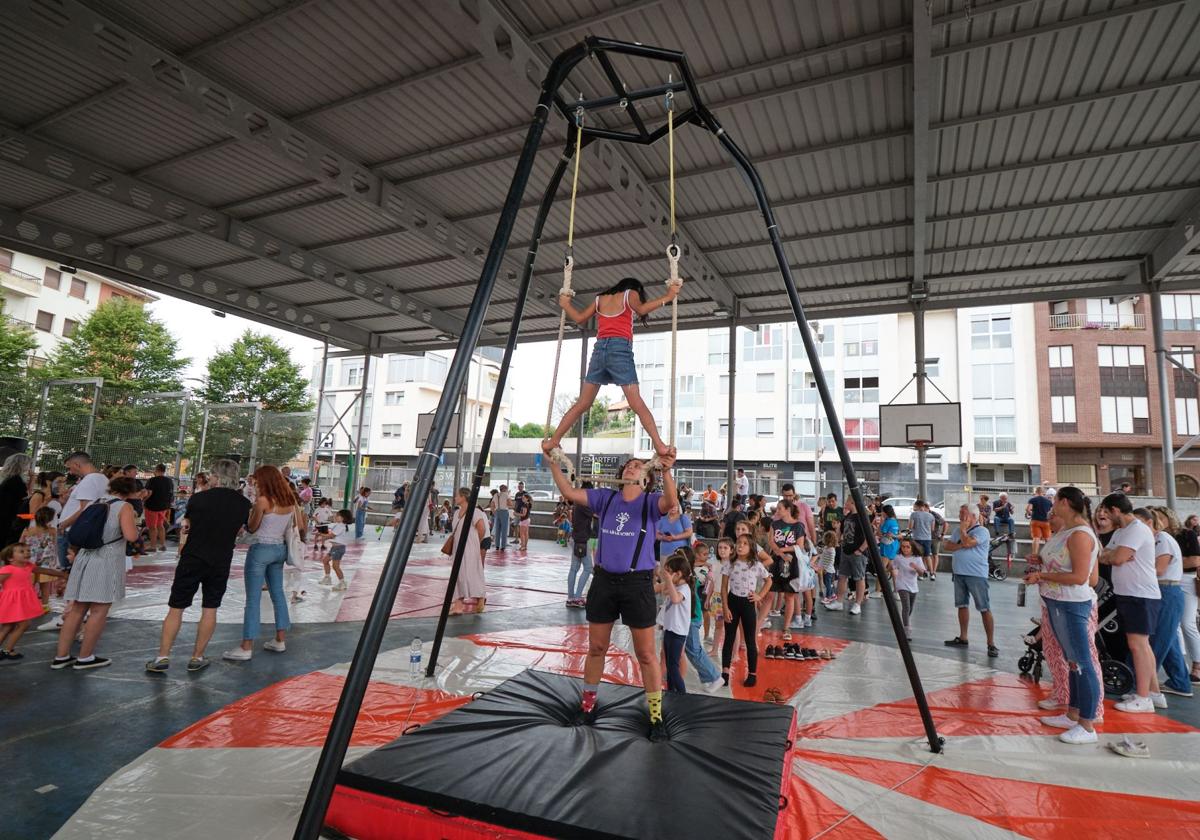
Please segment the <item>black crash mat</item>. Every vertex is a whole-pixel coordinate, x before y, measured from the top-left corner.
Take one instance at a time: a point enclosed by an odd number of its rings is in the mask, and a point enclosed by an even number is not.
[[[600,689],[597,722],[591,727],[569,725],[578,707],[582,680],[528,669],[466,705],[345,766],[337,779],[340,785],[495,824],[557,838],[721,838],[774,838],[794,714],[793,707],[718,698],[701,694],[664,694],[664,717],[671,739],[656,744],[647,738],[649,719],[642,689],[605,683]]]

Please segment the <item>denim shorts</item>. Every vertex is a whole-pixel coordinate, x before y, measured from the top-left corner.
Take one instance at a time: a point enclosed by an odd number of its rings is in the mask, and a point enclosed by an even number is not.
[[[638,383],[631,341],[624,338],[604,338],[596,341],[591,356],[585,382],[597,385],[612,384],[622,386]]]
[[[990,603],[988,581],[987,577],[954,574],[953,578],[955,603],[955,608],[967,608],[970,604],[970,600],[974,601],[976,609],[981,613],[990,611]]]

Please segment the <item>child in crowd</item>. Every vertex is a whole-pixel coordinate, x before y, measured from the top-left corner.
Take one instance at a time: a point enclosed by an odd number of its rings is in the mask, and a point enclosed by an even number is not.
[[[11,544],[0,551],[0,661],[19,661],[25,657],[14,649],[28,626],[30,620],[43,616],[43,608],[34,586],[33,575],[36,568],[30,561],[28,548],[22,544]],[[61,571],[48,571],[52,576],[66,577]]]
[[[314,529],[313,542],[315,550],[323,553],[326,549],[325,543],[333,539],[330,526],[335,518],[331,499],[327,497],[321,498],[313,515],[313,525]],[[326,566],[326,576],[328,576],[328,566]]]
[[[819,570],[823,584],[823,592],[822,603],[828,603],[834,599],[836,588],[836,565],[838,540],[837,535],[832,529],[824,533],[819,558]]]
[[[914,542],[907,537],[901,539],[899,545],[899,553],[892,562],[892,573],[896,589],[900,599],[902,618],[906,637],[911,641],[911,631],[910,620],[918,593],[918,578],[925,570],[924,560],[915,549]]]
[[[724,577],[724,570],[733,560],[735,553],[735,544],[732,538],[723,538],[718,541],[716,550],[717,561],[713,566],[711,574],[712,590],[706,622],[711,617],[714,627],[711,647],[709,652],[713,653],[722,648],[725,630],[724,613],[724,599],[722,589]]]
[[[664,561],[655,583],[655,591],[664,596],[657,623],[663,628],[663,648],[666,661],[667,690],[680,693],[687,693],[680,666],[691,623],[691,603],[693,574],[691,564],[683,549],[678,549]]]
[[[53,583],[50,571],[61,571],[57,550],[57,532],[52,524],[56,516],[55,511],[47,506],[39,508],[31,523],[21,535],[21,543],[26,547],[30,561],[35,568],[35,583],[40,584],[43,612],[49,612],[49,599]]]
[[[327,557],[321,557],[325,576],[320,580],[320,585],[330,585],[332,581],[330,575],[331,567],[338,580],[332,587],[332,591],[345,591],[347,587],[341,567],[341,561],[345,553],[346,548],[351,539],[349,527],[354,523],[354,515],[349,509],[342,509],[337,512],[335,519],[329,527],[330,532],[333,542]]]
[[[451,533],[451,527],[452,509],[449,501],[445,499],[440,506],[437,520],[439,529],[443,533]]]
[[[561,498],[556,505],[554,516],[553,523],[557,531],[557,541],[559,545],[566,546],[570,540],[571,528],[571,505]]]
[[[756,628],[756,609],[769,592],[771,581],[769,569],[770,555],[758,548],[748,533],[737,537],[733,561],[723,565],[722,598],[724,602],[725,636],[722,651],[722,681],[727,686],[729,682],[729,670],[740,624],[747,653],[747,676],[743,683],[744,687],[753,687],[756,683],[757,653]]]
[[[698,540],[692,545],[693,557],[693,574],[703,618],[703,636],[707,638],[710,626],[710,616],[709,611],[713,593],[713,569],[709,562],[709,546],[703,542]]]

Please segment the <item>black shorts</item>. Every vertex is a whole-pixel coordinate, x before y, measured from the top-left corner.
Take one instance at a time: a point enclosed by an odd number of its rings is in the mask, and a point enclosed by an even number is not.
[[[620,618],[627,628],[636,629],[652,627],[656,624],[657,607],[653,585],[653,571],[639,571],[622,574],[614,574],[596,566],[587,595],[586,618],[591,623],[610,624]]]
[[[220,607],[229,579],[231,561],[212,563],[199,558],[185,555],[179,562],[176,569],[168,602],[170,608],[187,609],[192,605],[197,588],[202,590],[202,608],[213,609]]]
[[[1115,595],[1115,604],[1121,624],[1121,629],[1124,633],[1150,636],[1156,630],[1161,600],[1144,598],[1133,596]]]

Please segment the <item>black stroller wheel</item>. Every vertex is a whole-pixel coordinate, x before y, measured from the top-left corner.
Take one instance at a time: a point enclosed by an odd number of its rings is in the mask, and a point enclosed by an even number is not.
[[[1027,651],[1020,658],[1018,662],[1018,667],[1021,674],[1029,674],[1033,667],[1035,657],[1031,651]]]
[[[1035,682],[1040,682],[1043,672],[1042,662],[1040,659],[1034,663],[1032,676]]]
[[[1002,565],[997,565],[991,569],[990,576],[997,581],[1003,581],[1007,579],[1008,573],[1006,566]]]
[[[1133,671],[1124,663],[1114,659],[1106,659],[1101,662],[1101,668],[1105,690],[1108,694],[1123,695],[1132,690],[1135,680]]]

